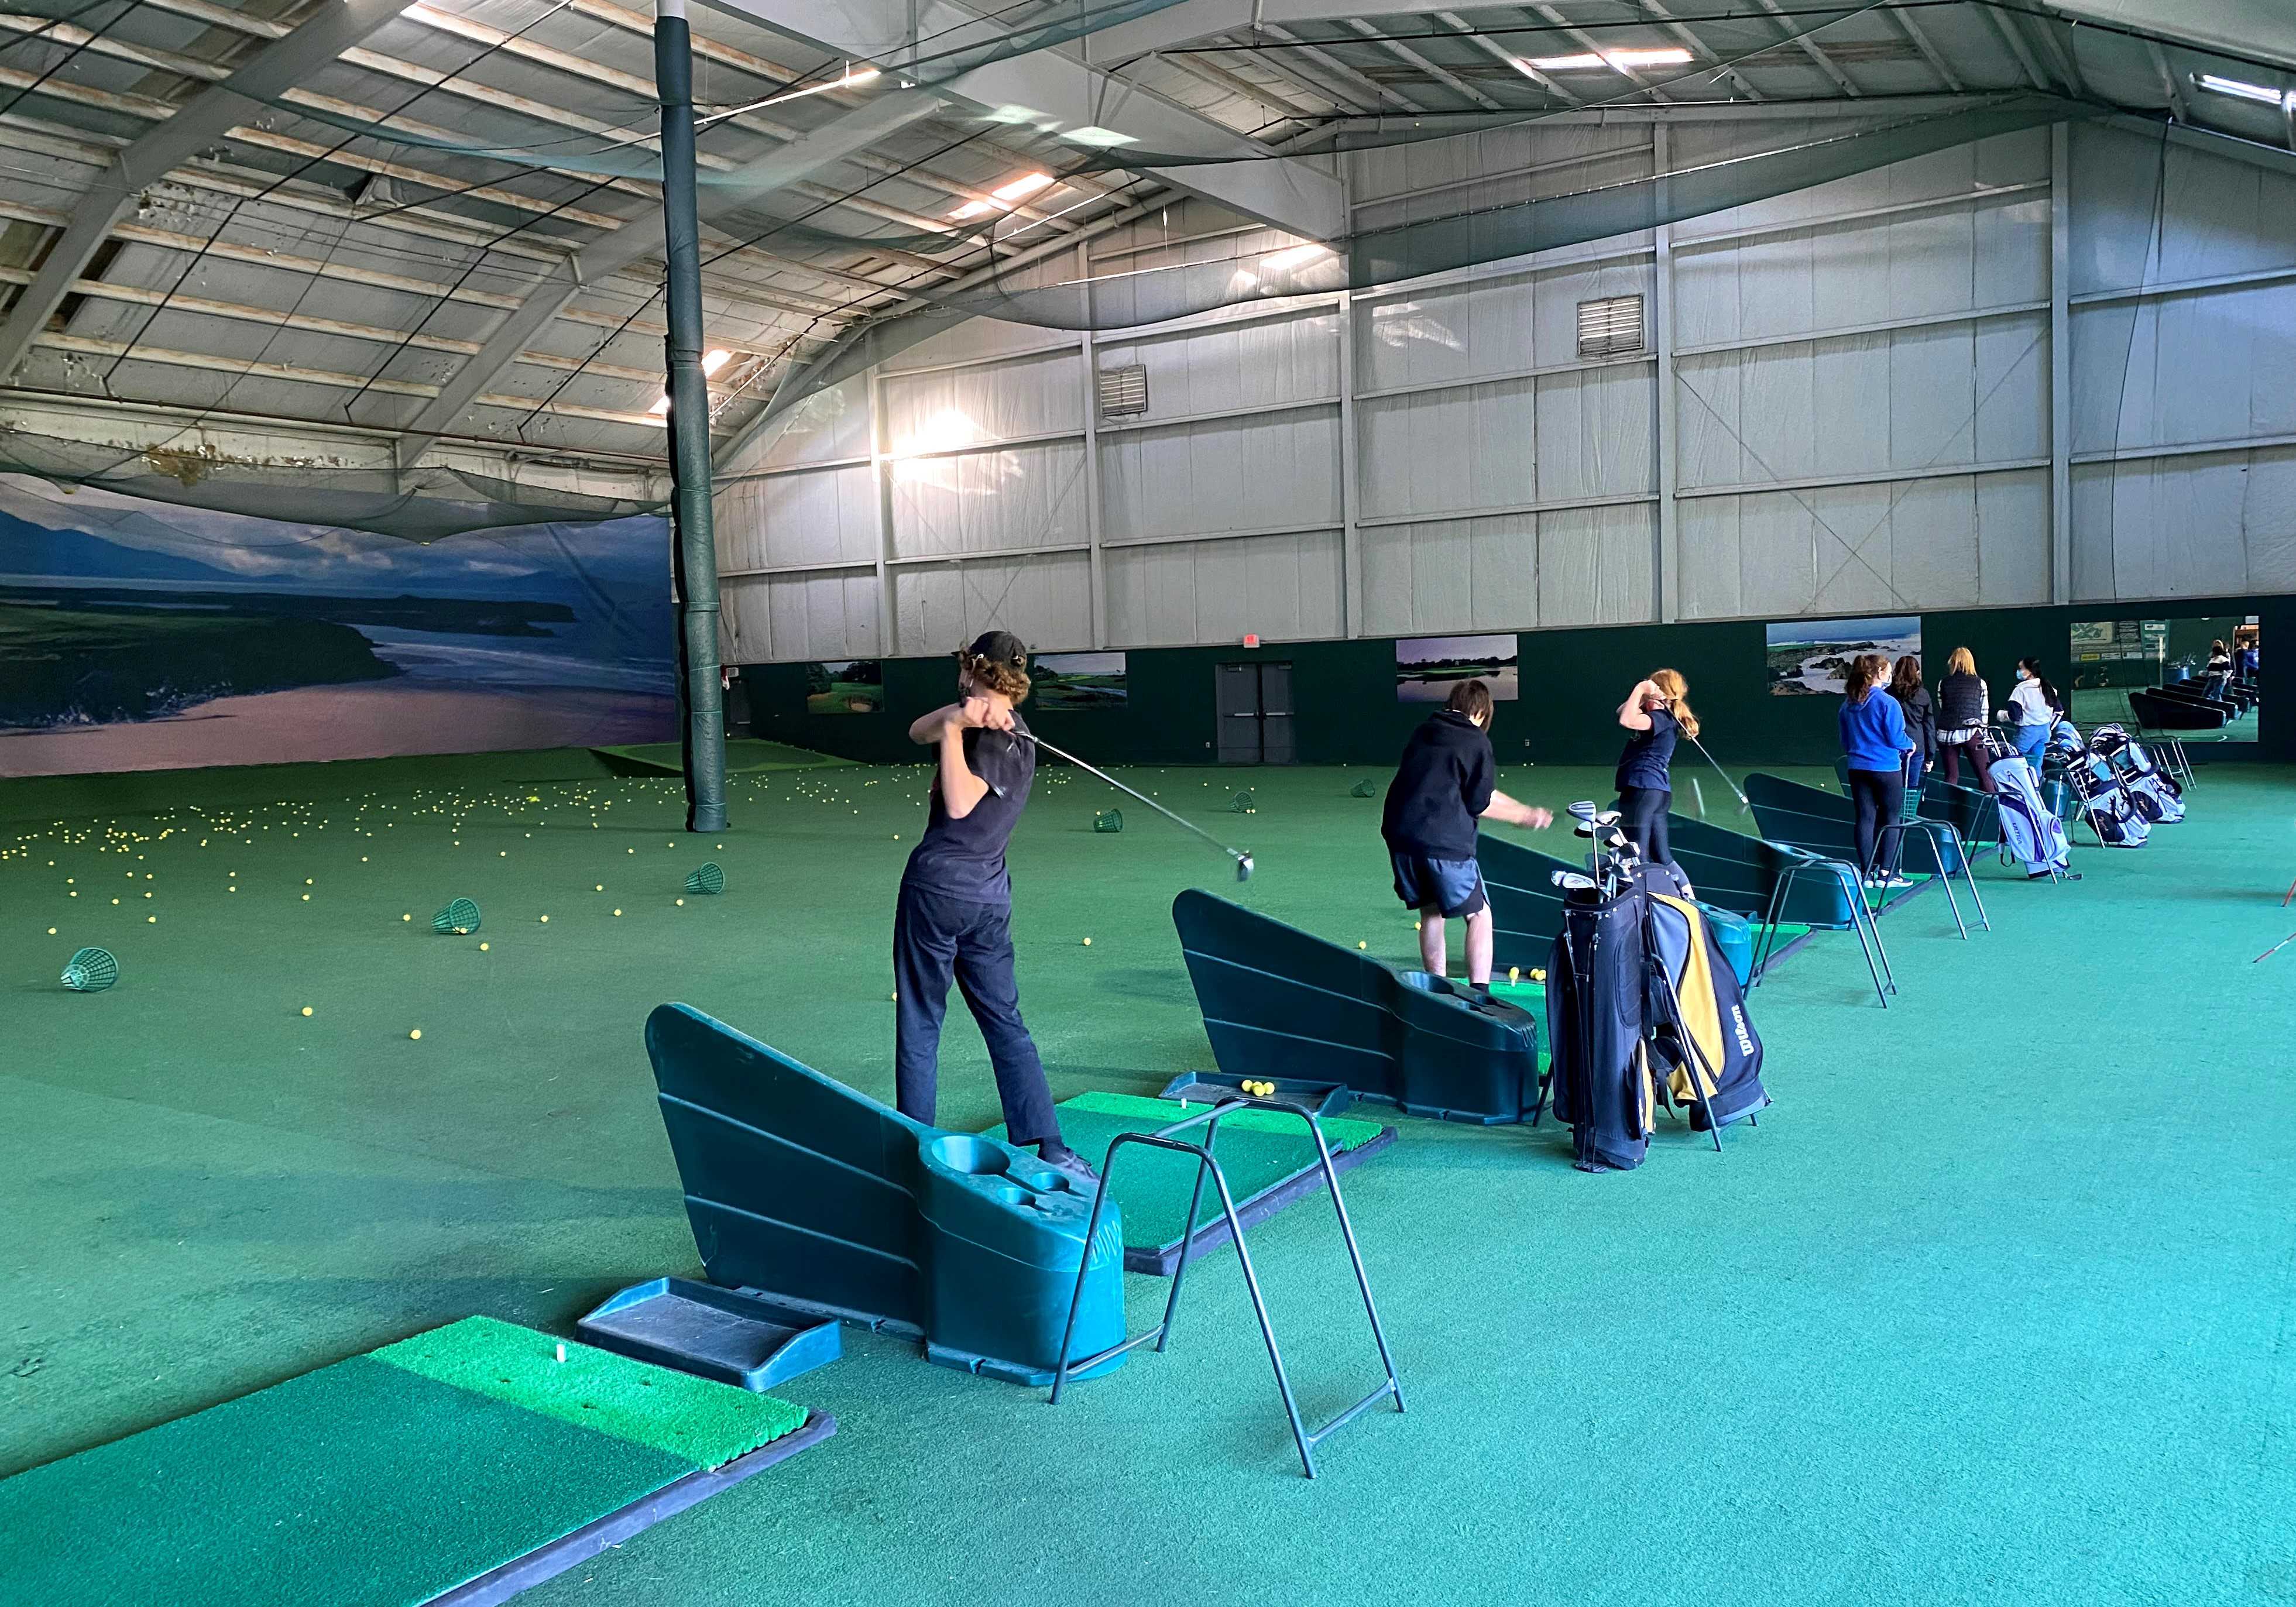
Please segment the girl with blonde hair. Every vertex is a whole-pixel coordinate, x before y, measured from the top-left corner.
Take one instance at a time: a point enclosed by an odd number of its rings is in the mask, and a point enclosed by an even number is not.
[[[1620,796],[1620,827],[1647,861],[1673,865],[1666,819],[1671,802],[1670,763],[1679,734],[1697,738],[1702,728],[1687,701],[1686,681],[1676,669],[1660,668],[1636,685],[1618,710],[1618,723],[1630,733],[1613,778]]]

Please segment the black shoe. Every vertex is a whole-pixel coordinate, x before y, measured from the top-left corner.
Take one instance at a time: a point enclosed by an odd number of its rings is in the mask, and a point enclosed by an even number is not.
[[[1055,1142],[1045,1141],[1038,1145],[1038,1157],[1043,1162],[1065,1175],[1080,1191],[1087,1195],[1097,1193],[1101,1185],[1100,1177],[1082,1155]]]

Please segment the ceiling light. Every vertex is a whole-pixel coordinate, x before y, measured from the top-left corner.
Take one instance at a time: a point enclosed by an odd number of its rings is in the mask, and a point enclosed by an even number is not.
[[[954,219],[964,219],[980,216],[994,210],[1004,210],[1025,197],[1050,185],[1054,182],[1051,176],[1039,172],[1026,175],[990,192],[990,199],[970,201],[948,215]]]
[[[2195,75],[2194,81],[2202,90],[2280,108],[2286,98],[2283,91],[2210,74]]]
[[[708,352],[701,359],[701,365],[705,375],[712,375],[729,360],[732,355],[728,349],[715,349]]]
[[[648,408],[648,414],[657,415],[667,415],[672,405],[669,397],[665,394]]]
[[[836,79],[812,85],[751,103],[752,109],[771,106],[828,92],[851,87],[869,82],[881,76],[881,70],[865,66],[857,68],[849,68]]]
[[[1572,70],[1607,67],[1620,70],[1646,67],[1685,65],[1693,61],[1692,52],[1682,48],[1624,49],[1546,58],[1513,59],[1520,70]]]
[[[1089,126],[1070,130],[1062,136],[1070,142],[1093,147],[1110,148],[1137,143],[1136,137],[1103,127]]]

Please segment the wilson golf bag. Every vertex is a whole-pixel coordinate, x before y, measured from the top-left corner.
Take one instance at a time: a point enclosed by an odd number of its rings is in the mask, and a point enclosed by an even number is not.
[[[2070,862],[2070,842],[2061,821],[2044,801],[2027,760],[2013,752],[1994,758],[1988,772],[1997,790],[2002,854],[2021,863],[2029,878],[2038,879],[2066,870]]]
[[[1647,890],[1644,877],[1629,874],[1605,888],[1586,885],[1567,889],[1547,985],[1554,1109],[1573,1132],[1574,1164],[1583,1170],[1631,1169],[1643,1162],[1660,1102],[1690,1109],[1694,1127],[1707,1125],[1698,1095],[1720,1126],[1751,1116],[1769,1102],[1759,1078],[1763,1049],[1745,1010],[1742,991],[1702,913],[1694,903]]]
[[[2142,848],[2149,838],[2150,824],[2113,768],[2103,757],[2085,750],[2079,760],[2068,766],[2064,777],[2081,801],[2083,814],[2104,847],[2128,849]]]
[[[2092,752],[2103,759],[2120,778],[2139,812],[2153,824],[2174,824],[2183,821],[2185,812],[2181,784],[2156,762],[2147,746],[2129,736],[2122,726],[2111,724],[2096,726],[2088,743]]]

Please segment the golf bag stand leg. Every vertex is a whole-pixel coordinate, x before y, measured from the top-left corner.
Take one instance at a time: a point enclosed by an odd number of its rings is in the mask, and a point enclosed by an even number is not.
[[[1678,996],[1660,961],[1652,954],[1646,961],[1666,999],[1668,1012],[1684,1054],[1685,1070],[1689,1080],[1693,1102],[1704,1113],[1716,1152],[1721,1152],[1720,1125],[1712,1110],[1706,1086],[1709,1079],[1719,1085],[1704,1055],[1693,1038],[1683,1018]]]

